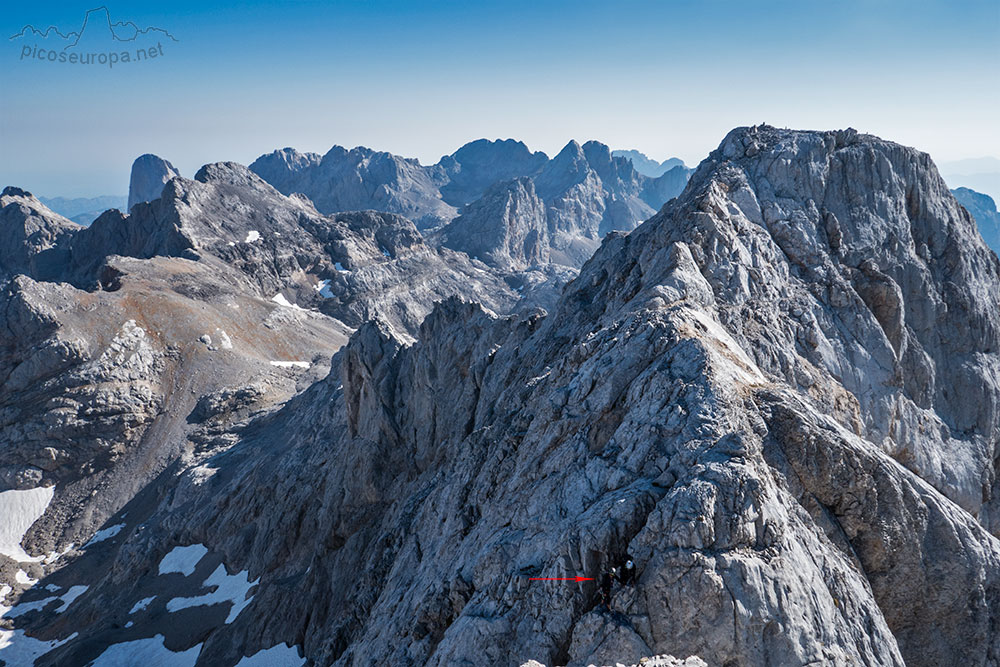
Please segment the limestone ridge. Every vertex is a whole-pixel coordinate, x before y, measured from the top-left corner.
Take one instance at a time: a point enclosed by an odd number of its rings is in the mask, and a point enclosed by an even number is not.
[[[152,201],[160,197],[164,185],[172,178],[180,175],[170,162],[153,154],[145,154],[138,157],[133,163],[131,171],[127,207],[129,211],[138,203]]]
[[[314,664],[635,664],[644,656],[698,656],[710,665],[821,664],[911,665],[991,664],[1000,660],[1000,550],[997,490],[1000,264],[923,153],[853,131],[801,132],[761,126],[735,129],[697,169],[683,193],[631,234],[611,233],[546,315],[526,311],[502,317],[455,296],[437,304],[410,339],[379,319],[363,323],[336,357],[329,375],[240,433],[234,445],[176,476],[162,479],[115,517],[126,526],[95,553],[86,552],[47,580],[55,585],[92,584],[67,611],[27,614],[19,626],[48,639],[78,635],[48,652],[37,664],[83,664],[110,645],[160,634],[170,650],[197,650],[199,665],[227,665],[279,644],[295,645]],[[247,612],[228,618],[231,602],[173,623],[156,568],[172,547],[205,544],[201,573],[220,563],[256,582]],[[628,555],[639,565],[635,583],[614,587],[608,608],[601,607],[597,583],[531,583],[529,576],[596,576]],[[558,160],[561,173],[575,173],[583,146]],[[152,596],[154,606],[126,613]]]

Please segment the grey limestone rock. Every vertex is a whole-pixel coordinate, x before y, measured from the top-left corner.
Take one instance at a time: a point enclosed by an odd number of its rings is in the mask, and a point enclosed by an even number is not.
[[[997,537],[1000,348],[1000,264],[923,153],[854,131],[804,132],[761,126],[734,129],[697,169],[683,193],[631,233],[611,231],[548,311],[495,312],[457,293],[439,302],[414,330],[374,314],[333,357],[329,372],[279,407],[256,416],[220,449],[193,454],[187,467],[155,479],[120,510],[121,533],[45,576],[44,586],[90,585],[66,610],[35,609],[15,618],[16,628],[42,640],[61,639],[36,664],[87,664],[113,645],[158,636],[169,651],[190,651],[197,665],[235,666],[242,658],[282,645],[313,665],[686,664],[728,665],[992,665],[1000,661],[1000,541]],[[552,164],[551,182],[576,180],[581,196],[626,173],[597,146],[572,146]],[[192,545],[201,554],[190,575],[160,572],[167,553]],[[248,584],[233,598],[209,591],[214,569]],[[239,393],[219,387],[200,414],[243,404]],[[397,225],[390,255],[419,252],[415,237]],[[604,582],[604,575],[630,559],[635,578]],[[371,253],[367,223],[357,221],[356,253]],[[30,326],[51,328],[50,315],[39,306]],[[214,595],[195,610],[177,606],[198,595]]]

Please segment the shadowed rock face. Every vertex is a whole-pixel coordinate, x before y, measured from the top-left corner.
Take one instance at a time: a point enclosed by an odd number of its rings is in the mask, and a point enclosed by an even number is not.
[[[44,579],[58,590],[91,584],[67,610],[19,614],[18,627],[41,639],[70,639],[43,655],[37,664],[85,664],[116,644],[157,636],[170,651],[192,651],[200,665],[234,665],[244,656],[287,644],[316,664],[633,664],[648,655],[667,665],[684,663],[667,656],[696,656],[712,665],[811,664],[904,665],[991,664],[1000,660],[1000,555],[996,477],[1000,396],[1000,264],[923,153],[853,131],[801,132],[763,127],[736,128],[698,168],[684,192],[632,233],[611,233],[546,315],[527,311],[501,317],[458,297],[440,302],[409,337],[378,318],[361,323],[322,380],[240,430],[235,443],[149,485],[110,522],[123,528]],[[181,610],[177,600],[207,594],[223,574],[253,583],[246,593]],[[629,558],[637,564],[634,582],[613,585],[607,605],[600,604],[601,574]],[[559,175],[587,174],[580,163],[600,164],[601,150],[583,146],[558,159]],[[162,567],[175,546],[202,545],[188,575]],[[222,392],[199,404],[198,419],[254,393]],[[409,234],[395,232],[398,254],[415,247]],[[588,580],[544,582],[529,577],[579,577]]]
[[[152,154],[144,154],[136,159],[132,166],[131,172],[127,207],[129,211],[138,203],[153,201],[160,197],[164,185],[171,179],[180,175],[170,162]]]

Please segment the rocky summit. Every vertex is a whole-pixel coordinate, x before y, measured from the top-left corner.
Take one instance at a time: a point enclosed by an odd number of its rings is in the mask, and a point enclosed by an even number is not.
[[[595,142],[571,143],[552,160],[515,142],[473,142],[431,169],[383,152],[335,149],[323,157],[279,150],[247,168],[230,162],[206,165],[190,180],[171,175],[157,197],[79,228],[19,188],[4,189],[0,357],[0,658],[7,665],[722,665],[995,665],[1000,656],[1000,263],[925,153],[852,130],[813,132],[758,126],[733,129],[668,201],[629,161]]]

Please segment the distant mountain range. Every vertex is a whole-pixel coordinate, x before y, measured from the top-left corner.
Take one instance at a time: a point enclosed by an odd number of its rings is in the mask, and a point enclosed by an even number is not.
[[[104,195],[90,198],[39,197],[40,201],[53,211],[79,224],[88,225],[106,210],[113,209],[126,210],[127,196]]]
[[[977,158],[943,162],[938,165],[942,176],[949,185],[954,188],[963,187],[971,189],[990,196],[995,201],[1000,201],[1000,159],[993,157]]]
[[[650,158],[643,153],[634,149],[629,150],[616,150],[612,151],[612,155],[616,157],[623,157],[630,160],[637,171],[642,174],[655,178],[660,176],[672,169],[679,167],[685,167],[684,162],[678,158],[668,158],[662,162],[658,162],[654,159]]]
[[[441,230],[454,222],[463,226],[462,232],[453,227],[442,237],[444,245],[476,255],[483,251],[481,243],[471,242],[482,230],[467,228],[474,221],[488,225],[503,217],[514,223],[512,229],[537,228],[536,216],[541,215],[543,228],[526,254],[539,257],[546,256],[559,265],[578,267],[595,251],[602,237],[610,231],[629,231],[682,191],[692,170],[679,165],[655,178],[641,174],[630,159],[612,155],[609,147],[596,141],[570,142],[554,157],[530,151],[524,143],[510,139],[492,141],[481,139],[465,145],[429,167],[417,161],[363,147],[348,149],[336,145],[322,156],[286,148],[261,156],[249,168],[284,194],[301,193],[308,197],[325,214],[348,210],[371,209],[400,214],[412,220],[423,231]],[[506,239],[503,259],[491,252],[485,255],[507,265],[527,266],[521,237]],[[534,218],[529,222],[516,221],[521,212]],[[488,196],[492,209],[480,200]]]
[[[961,187],[951,191],[958,201],[975,219],[981,234],[986,243],[1000,256],[1000,216],[994,198],[965,187]]]

